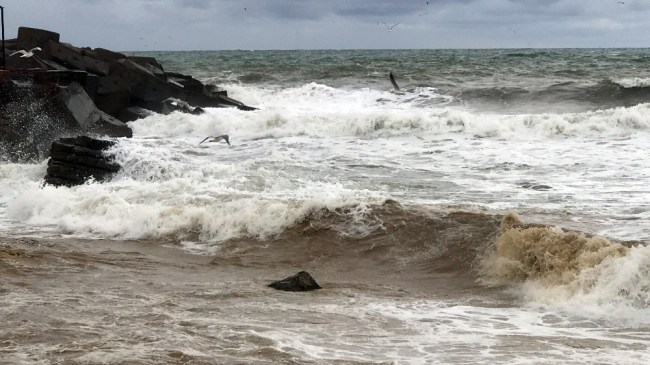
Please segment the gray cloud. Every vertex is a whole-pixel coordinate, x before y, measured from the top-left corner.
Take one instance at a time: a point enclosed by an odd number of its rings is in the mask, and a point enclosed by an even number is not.
[[[7,33],[10,38],[20,24],[60,32],[63,41],[82,46],[102,47],[120,50],[215,49],[358,48],[464,48],[487,47],[649,47],[650,21],[650,0],[627,0],[623,7],[615,0],[428,0],[398,1],[392,0],[94,0],[0,0],[6,8]],[[381,21],[401,24],[392,32],[387,32]]]
[[[215,1],[199,0],[175,0],[175,2],[179,7],[184,8],[207,9],[209,9],[214,2]]]

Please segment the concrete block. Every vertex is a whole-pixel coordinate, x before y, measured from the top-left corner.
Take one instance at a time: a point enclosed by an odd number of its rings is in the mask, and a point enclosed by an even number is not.
[[[203,83],[193,77],[177,73],[167,72],[167,80],[182,85],[185,92],[204,93],[206,92]]]
[[[213,96],[211,97],[220,96],[228,96],[227,91],[223,89],[216,85],[208,84],[209,85],[205,85],[205,90],[208,96]]]
[[[92,72],[101,75],[108,75],[110,67],[109,63],[103,61],[93,57],[85,50],[74,47],[68,44],[61,43],[57,43],[50,41],[48,47],[54,60],[61,62],[65,65],[70,65],[79,70]]]
[[[150,72],[160,77],[165,74],[163,67],[154,57],[132,56],[128,59],[146,68]]]
[[[69,111],[82,129],[115,137],[132,137],[132,132],[128,126],[98,109],[80,84],[73,82],[62,94],[63,100]]]
[[[171,97],[183,99],[183,92],[182,88],[168,83],[150,72],[144,67],[128,59],[118,61],[118,63],[124,67],[118,71],[116,67],[116,73],[124,73],[129,82],[133,96],[139,101],[148,105],[151,103],[157,104],[161,101]]]
[[[98,76],[94,74],[87,74],[86,79],[86,81],[84,85],[84,88],[86,92],[93,101],[95,101],[99,84],[99,76]]]
[[[110,64],[111,63],[117,62],[119,60],[127,58],[127,56],[121,53],[112,51],[106,49],[100,48],[95,48],[93,51],[96,58]]]
[[[57,43],[59,42],[60,35],[57,33],[41,29],[25,27],[19,27],[18,29],[17,42],[18,48],[27,50],[35,47],[39,47],[44,48],[49,41]]]
[[[151,115],[156,114],[153,111],[135,106],[129,107],[120,111],[118,119],[124,123],[130,122],[139,119],[147,117]]]
[[[88,73],[84,71],[74,70],[67,70],[63,71],[57,70],[44,70],[40,71],[35,71],[33,74],[33,79],[35,84],[39,84],[54,83],[58,85],[64,86],[69,85],[73,82],[76,82],[82,85],[86,83]]]
[[[128,75],[122,75],[116,72],[113,72],[109,75],[98,78],[96,92],[94,99],[96,104],[99,109],[113,116],[118,116],[121,110],[130,106],[132,97],[131,88],[128,81],[127,82]]]

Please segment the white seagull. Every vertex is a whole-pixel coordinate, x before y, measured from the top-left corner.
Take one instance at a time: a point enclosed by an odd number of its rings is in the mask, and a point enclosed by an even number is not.
[[[21,58],[29,58],[33,56],[34,56],[34,51],[41,51],[43,50],[39,47],[35,47],[28,51],[23,50],[19,50],[10,54],[10,57],[15,55],[18,54],[22,54]]]
[[[389,25],[383,21],[380,22],[386,27],[389,32],[392,32],[393,28],[402,23],[396,23],[392,25]]]
[[[217,136],[209,136],[207,137],[198,144],[200,144],[208,140],[208,142],[218,142],[222,140],[225,140],[228,145],[230,146],[229,137],[228,135],[221,135]]]

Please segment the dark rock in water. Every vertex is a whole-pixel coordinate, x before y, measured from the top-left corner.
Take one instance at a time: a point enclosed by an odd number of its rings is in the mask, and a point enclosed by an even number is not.
[[[318,289],[322,289],[307,271],[301,271],[296,274],[279,281],[276,281],[268,285],[268,286],[278,290],[287,291],[309,291]]]
[[[553,188],[550,186],[542,184],[538,184],[530,182],[524,182],[519,184],[522,188],[536,190],[541,191],[550,190]]]
[[[92,178],[97,181],[106,181],[112,177],[115,172],[119,171],[121,167],[112,161],[112,156],[108,155],[104,151],[113,146],[116,142],[96,139],[85,136],[80,136],[73,138],[61,138],[53,142],[51,148],[51,156],[48,162],[47,174],[44,179],[46,183],[57,186],[72,186],[82,184]]]

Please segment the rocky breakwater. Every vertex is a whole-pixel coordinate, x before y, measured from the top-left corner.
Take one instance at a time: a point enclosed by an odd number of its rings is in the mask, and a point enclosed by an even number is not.
[[[167,73],[154,57],[129,57],[124,54],[100,48],[80,48],[59,41],[59,34],[45,30],[23,27],[19,27],[17,38],[6,42],[6,70],[0,70],[0,160],[19,162],[42,160],[50,156],[53,141],[59,138],[83,135],[114,137],[130,137],[132,132],[126,123],[154,113],[169,113],[175,111],[199,113],[206,107],[234,107],[244,110],[255,109],[228,97],[226,92],[213,85],[205,85],[191,76],[175,73]],[[28,54],[15,53],[23,49]]]

